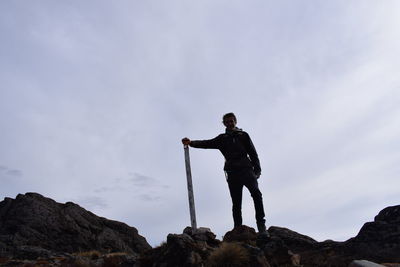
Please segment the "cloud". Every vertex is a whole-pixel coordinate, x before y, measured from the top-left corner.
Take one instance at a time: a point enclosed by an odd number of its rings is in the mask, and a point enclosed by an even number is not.
[[[133,177],[129,179],[135,186],[141,186],[139,187],[146,186],[152,186],[156,184],[158,182],[154,178],[137,173],[130,173],[129,175]]]
[[[10,169],[12,170],[9,170],[5,173],[8,175],[16,177],[19,177],[23,175],[22,171],[14,169]]]
[[[5,166],[0,166],[0,176],[3,176],[5,178],[18,178],[23,176],[23,172],[21,170],[17,169],[12,169]]]
[[[97,196],[87,196],[76,200],[75,199],[76,203],[77,203],[86,209],[92,210],[95,209],[104,209],[108,207],[107,202],[105,199]]]
[[[129,178],[129,180],[134,186],[145,187],[158,187],[166,189],[170,188],[169,187],[168,185],[162,184],[156,179],[152,177],[148,176],[138,173],[129,173],[129,176],[132,178]]]
[[[94,193],[103,193],[113,191],[120,191],[125,189],[119,186],[116,186],[112,187],[102,186],[104,187],[100,187],[93,190]]]
[[[142,194],[136,197],[140,198],[138,199],[148,202],[160,201],[162,198],[160,196],[149,194]]]

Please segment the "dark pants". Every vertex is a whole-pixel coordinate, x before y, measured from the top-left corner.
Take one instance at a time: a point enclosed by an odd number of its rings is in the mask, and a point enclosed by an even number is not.
[[[255,215],[257,223],[264,224],[265,222],[265,216],[262,198],[262,194],[259,189],[257,179],[252,169],[245,169],[239,171],[227,172],[227,179],[232,200],[232,210],[234,222],[235,227],[242,225],[242,211],[241,213],[242,205],[242,198],[243,186],[245,186],[249,191],[253,199],[255,208]]]

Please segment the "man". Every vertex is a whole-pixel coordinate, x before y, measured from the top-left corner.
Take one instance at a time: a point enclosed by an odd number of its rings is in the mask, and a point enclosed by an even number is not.
[[[236,116],[232,113],[228,113],[223,116],[223,123],[226,128],[225,134],[221,134],[214,138],[209,140],[191,140],[186,137],[182,139],[182,144],[197,148],[219,149],[226,159],[224,169],[226,173],[232,202],[232,210],[234,223],[234,227],[242,226],[242,216],[241,212],[242,200],[242,192],[243,186],[247,187],[253,199],[255,207],[255,215],[257,223],[258,232],[267,234],[264,217],[265,217],[262,198],[262,195],[259,189],[257,180],[261,174],[261,169],[259,159],[255,148],[248,134],[240,129],[236,127],[237,121]]]

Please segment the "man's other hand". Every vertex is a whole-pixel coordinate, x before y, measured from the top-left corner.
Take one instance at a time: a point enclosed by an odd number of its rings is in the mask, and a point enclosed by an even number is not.
[[[186,146],[186,145],[190,145],[191,140],[188,138],[186,137],[182,139],[182,143]]]

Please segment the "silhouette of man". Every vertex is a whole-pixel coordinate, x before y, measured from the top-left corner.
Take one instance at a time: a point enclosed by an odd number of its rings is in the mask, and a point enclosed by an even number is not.
[[[259,159],[255,148],[250,137],[247,133],[236,127],[237,121],[236,116],[232,113],[228,113],[223,116],[223,123],[226,128],[225,132],[212,139],[206,140],[191,140],[186,137],[182,139],[182,143],[195,148],[214,149],[219,149],[225,158],[224,172],[225,171],[232,201],[232,211],[234,223],[234,228],[242,225],[242,197],[243,185],[248,189],[253,199],[255,207],[255,215],[257,223],[257,228],[260,233],[266,233],[265,218],[262,195],[259,189],[257,180],[261,174],[261,169]]]

